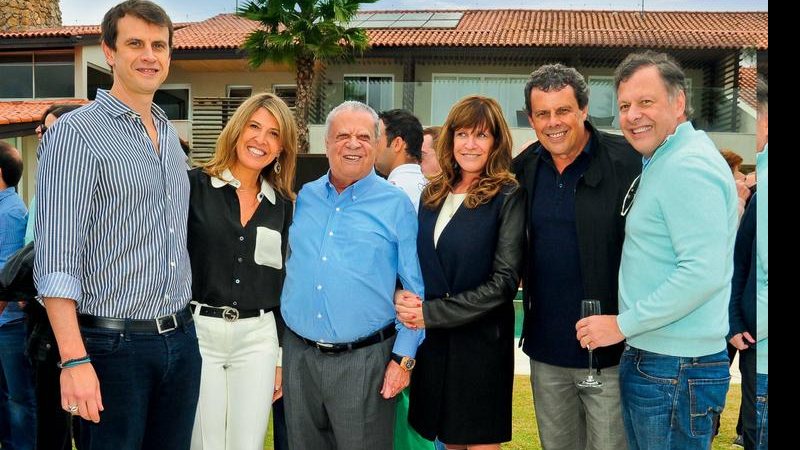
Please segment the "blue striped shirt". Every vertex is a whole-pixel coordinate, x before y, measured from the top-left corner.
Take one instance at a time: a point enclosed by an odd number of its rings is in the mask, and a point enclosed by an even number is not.
[[[78,313],[117,318],[146,319],[174,313],[187,305],[191,296],[191,273],[186,243],[189,194],[188,167],[175,130],[162,110],[153,104],[152,112],[158,136],[159,152],[153,146],[140,116],[106,91],[99,90],[94,102],[64,116],[47,132],[40,146],[37,179],[36,253],[34,275],[40,297],[68,298],[77,301]]]
[[[375,333],[395,320],[393,296],[398,277],[405,288],[424,298],[423,283],[416,248],[417,221],[413,206],[404,192],[372,173],[337,194],[327,175],[304,185],[298,196],[294,220],[289,231],[290,256],[286,264],[287,273],[281,297],[281,311],[288,327],[299,335],[319,342],[338,343],[352,342]],[[398,324],[399,333],[394,345],[394,353],[414,357],[418,346],[424,338],[424,330],[413,331]]]

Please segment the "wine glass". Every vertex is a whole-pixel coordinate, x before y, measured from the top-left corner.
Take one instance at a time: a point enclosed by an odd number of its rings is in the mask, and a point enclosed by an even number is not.
[[[593,373],[593,363],[592,348],[587,345],[587,348],[589,356],[589,365],[587,377],[583,380],[577,383],[577,386],[581,388],[587,388],[600,387],[602,386],[602,382],[594,378]],[[601,308],[600,301],[595,299],[584,299],[581,303],[581,318],[588,317],[594,315],[599,315],[601,312]]]

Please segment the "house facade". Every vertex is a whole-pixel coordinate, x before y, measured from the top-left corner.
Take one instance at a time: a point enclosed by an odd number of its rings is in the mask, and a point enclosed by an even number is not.
[[[599,128],[617,129],[617,112],[612,70],[630,51],[652,49],[668,52],[682,63],[690,80],[689,98],[696,112],[693,119],[697,127],[708,130],[719,147],[730,148],[744,156],[746,165],[754,163],[754,115],[746,100],[753,94],[741,92],[740,85],[749,54],[768,51],[768,12],[685,12],[486,10],[433,11],[369,11],[361,12],[351,25],[366,28],[372,48],[350,63],[330,63],[318,66],[315,89],[317,97],[311,116],[311,152],[324,153],[321,124],[328,111],[343,100],[362,100],[378,110],[405,108],[413,111],[425,125],[442,124],[451,105],[466,94],[478,93],[497,98],[512,129],[516,148],[535,137],[525,116],[523,88],[529,73],[539,64],[559,62],[576,67],[588,80],[591,90],[589,115]],[[252,69],[239,46],[258,23],[230,14],[222,14],[201,22],[177,24],[170,74],[154,100],[166,110],[182,137],[192,143],[196,157],[203,158],[212,152],[217,135],[238,104],[252,93],[273,91],[292,105],[296,91],[292,66],[270,63]],[[99,47],[99,26],[67,27],[0,34],[0,69],[5,81],[0,86],[0,138],[11,139],[24,152],[28,174],[35,165],[35,121],[4,123],[4,114],[13,116],[13,101],[55,101],[72,98],[93,99],[96,89],[110,86],[111,74]],[[23,189],[33,191],[29,175]]]

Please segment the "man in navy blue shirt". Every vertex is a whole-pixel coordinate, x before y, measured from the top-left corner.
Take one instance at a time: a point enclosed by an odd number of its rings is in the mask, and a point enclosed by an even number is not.
[[[575,338],[575,324],[580,319],[582,299],[600,299],[603,314],[617,314],[617,277],[624,234],[623,199],[641,169],[640,158],[623,137],[596,130],[588,120],[588,87],[582,75],[573,68],[556,64],[542,66],[532,73],[525,89],[526,109],[539,141],[524,150],[514,161],[514,172],[528,194],[528,263],[524,278],[525,319],[522,336],[523,350],[531,359],[531,380],[540,437],[544,448],[569,450],[586,448],[625,449],[617,368],[622,350],[622,344],[593,351],[594,365],[603,384],[602,388],[578,388],[575,383],[586,376],[589,355]]]

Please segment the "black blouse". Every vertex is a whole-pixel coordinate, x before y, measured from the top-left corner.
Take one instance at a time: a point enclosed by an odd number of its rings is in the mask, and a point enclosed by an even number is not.
[[[247,226],[241,226],[239,203],[235,187],[229,184],[213,187],[211,177],[198,168],[189,172],[191,190],[188,220],[188,250],[191,262],[193,300],[213,306],[230,306],[242,310],[265,309],[275,309],[276,315],[285,276],[285,265],[289,227],[292,218],[293,204],[276,191],[274,204],[266,196],[262,198]]]

